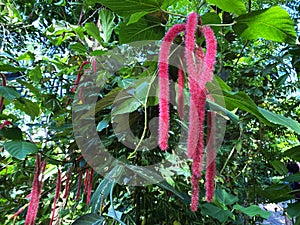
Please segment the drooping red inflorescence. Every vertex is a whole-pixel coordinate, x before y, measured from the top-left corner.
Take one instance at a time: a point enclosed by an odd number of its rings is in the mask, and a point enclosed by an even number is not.
[[[68,171],[66,177],[65,187],[64,192],[63,198],[67,198],[69,194],[70,188],[70,178],[72,173],[73,167],[74,166],[71,166]]]
[[[76,201],[79,200],[80,194],[81,194],[81,190],[82,180],[83,172],[84,171],[80,170],[78,176],[77,183],[78,181],[77,186],[76,196],[75,199]]]
[[[206,26],[202,27],[201,22],[198,24],[198,14],[192,13],[188,16],[186,25],[182,24],[176,24],[168,31],[163,41],[159,57],[160,96],[159,139],[159,145],[162,150],[167,149],[168,145],[169,115],[169,104],[168,67],[168,57],[171,43],[177,34],[185,29],[185,55],[187,67],[187,71],[189,84],[190,98],[189,125],[187,147],[187,156],[192,159],[191,176],[192,189],[191,210],[196,211],[198,207],[199,195],[199,181],[202,171],[204,148],[204,130],[205,110],[206,98],[207,94],[206,83],[212,80],[216,54],[217,43],[213,32],[210,27]],[[210,112],[208,125],[210,140],[207,147],[206,190],[206,197],[207,201],[211,201],[214,193],[215,157],[215,146],[212,140],[215,134],[215,129],[209,126],[215,126],[215,115]],[[178,110],[180,118],[183,118],[183,112],[182,99],[184,73],[180,64],[178,72],[178,97]],[[195,34],[197,30],[197,23],[200,27],[198,31],[199,35],[203,34],[206,41],[206,51],[205,56],[201,47],[196,47]],[[183,30],[182,26],[186,27]]]
[[[92,184],[94,171],[92,168],[90,168],[86,170],[86,173],[84,183],[84,192],[86,195],[86,205],[88,205],[90,201],[92,188]]]
[[[185,29],[185,24],[177,24],[172,27],[166,34],[164,38],[160,49],[159,60],[159,87],[160,85],[159,94],[159,145],[162,150],[166,150],[168,147],[168,141],[169,119],[169,78],[168,61],[170,49],[172,43],[176,36]]]
[[[34,179],[33,179],[30,202],[28,208],[25,221],[25,225],[34,225],[35,220],[37,215],[39,202],[40,197],[42,190],[43,181],[43,177],[42,175],[45,170],[46,164],[46,163],[44,160],[42,163],[41,158],[42,157],[38,154],[37,154],[36,161]]]
[[[214,193],[214,180],[216,169],[216,157],[215,144],[216,124],[216,113],[212,111],[207,112],[208,130],[208,140],[206,152],[206,181],[205,185],[206,189],[206,200],[211,203]]]
[[[4,74],[0,73],[0,76],[2,80],[2,86],[6,86],[6,78]],[[0,113],[2,113],[4,101],[4,97],[2,96],[0,100]]]
[[[53,223],[56,210],[56,205],[59,198],[59,196],[61,189],[61,184],[62,180],[61,177],[61,173],[60,169],[58,169],[57,182],[56,186],[56,190],[54,199],[53,206],[51,214],[50,225],[54,224]]]

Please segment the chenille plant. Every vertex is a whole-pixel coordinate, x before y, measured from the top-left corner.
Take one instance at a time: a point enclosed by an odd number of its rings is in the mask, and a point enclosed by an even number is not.
[[[187,156],[192,159],[191,173],[192,171],[191,179],[192,189],[191,210],[196,211],[198,207],[199,195],[199,180],[202,173],[202,169],[204,150],[204,131],[205,109],[206,97],[208,97],[208,92],[206,88],[206,83],[212,80],[216,54],[217,43],[212,29],[208,26],[202,26],[201,21],[196,13],[192,13],[188,16],[186,24],[176,24],[166,33],[161,46],[159,58],[159,85],[160,89],[159,98],[159,145],[162,150],[166,150],[168,146],[169,116],[169,84],[168,59],[172,42],[179,33],[185,32],[185,55],[188,78],[188,83],[190,95],[189,126],[187,145]],[[215,112],[208,112],[208,135],[206,165],[206,201],[212,201],[214,190],[215,162],[214,136],[215,132]],[[178,110],[180,118],[183,118],[183,94],[182,92],[184,84],[184,74],[182,65],[179,65],[178,78],[179,89],[178,100]],[[196,34],[203,35],[206,41],[206,53],[204,54],[203,49],[197,45],[195,35]]]

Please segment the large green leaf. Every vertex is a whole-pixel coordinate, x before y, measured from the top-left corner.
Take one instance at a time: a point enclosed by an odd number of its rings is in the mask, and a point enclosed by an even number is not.
[[[244,207],[240,205],[234,205],[234,209],[239,211],[251,217],[255,216],[259,216],[265,219],[268,219],[271,214],[272,213],[261,209],[260,207],[256,205],[252,205],[248,207]]]
[[[296,202],[292,204],[289,204],[287,209],[286,210],[289,216],[293,217],[297,217],[300,216],[300,202]]]
[[[204,215],[208,215],[216,219],[222,223],[228,220],[229,216],[231,219],[233,216],[233,214],[229,211],[231,210],[225,210],[215,205],[210,203],[206,203],[202,205],[201,211],[203,214]]]
[[[99,42],[101,42],[100,32],[98,27],[93,23],[86,23],[85,26],[86,31],[87,29],[87,33],[97,40]]]
[[[111,11],[107,10],[102,10],[99,12],[99,16],[102,29],[103,33],[102,37],[104,41],[104,42],[108,42],[110,40],[113,30],[115,26],[114,21],[115,17],[113,13]]]
[[[15,141],[9,141],[11,142],[6,142],[4,145],[4,149],[12,156],[20,160],[24,159],[27,155],[28,154],[37,152],[38,150],[37,146],[34,144],[29,142]]]
[[[5,86],[0,86],[0,96],[1,96],[10,101],[18,98],[21,96],[19,92],[17,92],[14,88]]]
[[[231,205],[236,202],[238,201],[238,197],[230,194],[231,193],[226,192],[226,190],[222,189],[217,189],[215,192],[215,197],[218,202],[225,208],[225,206],[230,205]]]
[[[284,155],[291,158],[296,161],[300,161],[300,145],[293,147],[285,151],[284,150]]]
[[[294,24],[289,15],[285,10],[278,6],[276,6],[265,10],[261,10],[252,12],[244,15],[239,16],[236,20],[237,23],[233,26],[233,28],[237,34],[246,39],[250,40],[254,40],[259,38],[263,38],[268,40],[291,43],[295,43],[296,37],[296,33],[294,28]]]
[[[267,120],[259,111],[257,106],[250,97],[246,94],[242,92],[235,93],[233,92],[228,91],[224,91],[222,96],[217,94],[212,94],[213,98],[216,100],[219,98],[224,98],[227,110],[233,110],[236,108],[238,108],[245,111],[250,113],[256,117],[261,121],[267,125],[272,125],[272,123]]]
[[[0,130],[0,136],[2,136],[8,139],[15,140],[22,140],[22,132],[20,128],[16,127],[9,128],[5,127],[4,128]]]
[[[259,107],[258,108],[259,112],[269,121],[275,124],[283,125],[284,126],[291,129],[297,133],[300,134],[300,124],[296,121],[290,118],[288,118],[284,116],[276,114],[267,110],[263,109]]]
[[[278,160],[273,160],[271,163],[271,164],[277,172],[281,175],[286,175],[288,172],[286,167],[284,163]]]
[[[283,181],[288,182],[300,182],[300,174],[298,173],[294,173],[296,174],[291,174],[283,179]]]
[[[161,26],[161,22],[158,18],[152,17],[147,15],[141,19],[140,19],[138,23],[131,24],[127,25],[127,22],[123,22],[120,26],[119,31],[120,44],[127,43],[128,43],[136,41],[149,40],[159,40],[163,37],[165,32],[165,28]]]
[[[246,13],[246,9],[245,5],[242,0],[207,0],[208,3],[214,5],[215,5],[221,9],[227,12],[232,12],[238,15],[240,15],[244,13]]]
[[[105,219],[104,218],[104,217],[97,215],[99,214],[94,213],[90,213],[85,215],[84,215],[74,221],[75,222],[71,224],[74,225],[102,225]]]
[[[138,0],[95,0],[94,2],[100,3],[105,6],[109,8],[113,11],[121,16],[125,17],[136,13],[145,12],[149,13],[157,11],[161,9],[161,8],[166,9],[167,7],[175,2],[174,0],[142,0],[144,1]]]

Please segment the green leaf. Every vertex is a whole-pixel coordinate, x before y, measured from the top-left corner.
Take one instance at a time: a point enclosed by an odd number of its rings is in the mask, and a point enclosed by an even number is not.
[[[246,208],[240,205],[234,205],[233,209],[237,210],[251,217],[255,216],[259,216],[267,220],[272,213],[261,209],[260,207],[256,205],[252,205]]]
[[[40,111],[39,104],[35,102],[30,101],[32,100],[21,98],[23,99],[18,99],[18,101],[16,102],[14,102],[16,108],[24,112],[31,117],[32,120],[34,120],[34,118],[38,116]]]
[[[88,52],[88,51],[85,46],[84,46],[80,43],[72,43],[74,44],[70,44],[70,49],[79,53],[84,53]]]
[[[238,15],[242,15],[240,14],[246,13],[246,9],[245,5],[242,0],[207,0],[208,3],[214,5],[215,5],[221,9],[227,12],[231,12],[236,14]]]
[[[131,15],[129,21],[126,25],[127,25],[138,22],[142,17],[149,13],[150,12],[141,11],[143,12],[138,12]]]
[[[32,84],[20,79],[17,79],[17,82],[29,89],[31,92],[37,95],[41,95],[40,92],[40,90],[36,87],[33,85]]]
[[[256,117],[262,122],[267,125],[272,125],[272,123],[265,118],[260,112],[258,108],[251,98],[246,94],[242,92],[235,93],[233,92],[225,91],[224,90],[223,95],[213,94],[212,95],[215,100],[219,98],[224,98],[226,106],[226,107],[229,111],[236,109],[234,108],[238,108],[245,111],[250,113]]]
[[[113,117],[114,116],[120,114],[128,113],[133,112],[139,108],[142,104],[140,101],[133,96],[127,98],[130,98],[126,100],[119,104],[118,104],[113,108],[111,113]]]
[[[31,52],[30,53],[29,51],[21,55],[16,59],[18,60],[34,60],[35,59],[35,55]]]
[[[212,12],[209,12],[207,13],[202,16],[201,17],[202,23],[203,25],[210,24],[221,24],[221,19],[217,14]],[[215,26],[211,28],[213,29],[213,30],[217,32],[218,31],[222,28],[220,27]]]
[[[110,39],[114,28],[115,26],[114,21],[115,17],[113,13],[111,11],[107,10],[102,10],[99,12],[99,16],[102,29],[103,33],[102,37],[104,41],[105,42],[109,42]]]
[[[105,6],[109,8],[120,16],[125,17],[132,14],[142,12],[146,12],[151,13],[149,12],[154,12],[160,9],[164,1],[160,0],[142,0],[144,1],[136,0],[97,0],[94,2],[100,3]],[[164,4],[164,7],[167,7],[168,4]],[[171,1],[167,1],[165,2],[172,3],[172,1]]]
[[[90,213],[85,215],[84,215],[77,219],[71,224],[74,225],[99,225],[103,224],[104,220],[105,221],[104,217],[97,215],[99,214],[94,213]]]
[[[297,203],[289,204],[286,210],[289,216],[292,217],[296,217],[300,216],[300,202],[295,202]]]
[[[293,147],[285,151],[284,152],[284,156],[290,157],[291,158],[296,161],[300,161],[300,145]]]
[[[15,141],[9,141],[11,142],[7,142],[3,145],[5,150],[13,157],[14,157],[20,160],[24,159],[27,155],[28,154],[37,152],[38,150],[37,146],[34,144],[29,142]]]
[[[286,116],[279,115],[269,111],[262,108],[258,107],[260,113],[269,121],[275,124],[283,125],[284,126],[291,129],[297,133],[300,134],[300,124],[296,121],[290,118],[284,117]]]
[[[2,136],[8,139],[17,140],[22,140],[22,132],[20,128],[16,127],[8,128],[6,127],[0,130],[0,136]]]
[[[275,160],[271,162],[271,164],[277,172],[281,175],[286,175],[288,172],[286,167],[284,163],[278,160]]]
[[[283,9],[279,6],[275,6],[265,10],[261,10],[252,12],[241,16],[236,19],[236,23],[233,27],[236,33],[240,35],[243,38],[250,40],[254,40],[259,38],[263,38],[269,40],[280,42],[295,43],[296,38],[296,34],[293,22],[288,13],[288,12]]]
[[[100,36],[100,32],[98,27],[93,23],[86,23],[85,26],[86,31],[87,29],[87,33],[97,40],[100,44],[102,40]]]
[[[233,215],[229,210],[225,210],[210,203],[206,203],[202,205],[201,211],[203,214],[204,215],[208,215],[216,219],[222,223],[228,220],[229,216],[231,219],[233,216]]]
[[[166,181],[162,181],[164,182],[160,182],[156,184],[158,186],[162,188],[171,192],[181,199],[184,203],[188,204],[190,203],[190,199],[189,194],[188,196],[185,192],[181,192],[176,189],[172,186]]]
[[[106,119],[104,119],[98,123],[97,127],[97,131],[100,132],[104,129],[107,128],[108,124],[108,120]]]
[[[288,182],[300,182],[300,174],[298,173],[294,174],[291,174],[283,179],[283,181]]]
[[[28,75],[32,81],[37,82],[39,82],[42,78],[42,74],[40,68],[40,67],[38,64],[33,70],[29,71]]]
[[[217,189],[215,192],[215,197],[218,202],[224,206],[224,207],[228,205],[232,205],[234,203],[238,201],[238,197],[230,194],[231,193],[227,193],[226,190],[222,189]]]
[[[233,122],[238,123],[239,121],[239,116],[238,116],[232,112],[221,106],[207,99],[206,102],[209,103],[209,106],[211,110],[216,111],[220,111],[222,112],[232,120]]]
[[[16,67],[9,65],[0,65],[0,73],[1,71],[14,72],[24,72],[25,70],[24,68]]]
[[[1,96],[10,101],[11,101],[20,97],[21,96],[19,92],[17,92],[14,88],[5,86],[0,86],[0,96]]]
[[[126,22],[121,23],[119,30],[119,34],[120,42],[121,44],[144,40],[160,40],[164,35],[165,29],[161,25],[161,23],[157,18],[149,16],[144,16],[146,17],[141,18],[138,23],[131,24],[126,26]]]

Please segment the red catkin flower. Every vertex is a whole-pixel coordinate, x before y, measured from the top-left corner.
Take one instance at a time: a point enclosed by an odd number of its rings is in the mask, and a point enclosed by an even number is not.
[[[217,42],[215,38],[214,33],[210,27],[206,26],[202,29],[205,38],[206,40],[206,52],[204,60],[204,66],[200,81],[201,83],[200,85],[204,87],[205,87],[206,83],[212,80],[213,76],[213,71],[215,63],[216,55]]]
[[[168,63],[168,58],[170,50],[171,45],[175,37],[186,28],[184,24],[176,24],[167,32],[164,38],[160,49],[159,60],[158,65],[159,63],[159,87],[160,85],[159,94],[159,145],[162,150],[166,150],[168,147],[168,141],[169,119],[169,86]]]
[[[197,76],[197,72],[195,66],[194,56],[195,42],[195,33],[197,26],[197,13],[191,13],[188,17],[186,26],[185,45],[186,50],[185,53],[187,66],[187,70],[189,77],[190,98],[189,125],[188,137],[187,150],[188,157],[193,158],[193,156],[197,147],[199,134],[199,128],[200,126],[197,113],[197,108],[199,104],[198,102],[199,98],[197,97],[198,93]]]
[[[65,188],[63,198],[67,198],[69,194],[70,186],[70,179],[73,167],[74,166],[71,166],[68,171],[67,174],[65,185]]]
[[[56,205],[59,198],[59,196],[61,189],[61,181],[62,183],[61,177],[61,173],[60,169],[58,169],[57,182],[56,186],[56,190],[54,199],[53,206],[51,214],[50,225],[52,225],[52,223],[53,223],[56,210]]]
[[[74,83],[74,85],[71,89],[71,90],[69,91],[74,93],[76,90],[81,78],[83,74],[82,69],[83,71],[84,66],[88,64],[90,62],[86,60],[87,61],[85,61],[80,65],[78,73]],[[67,99],[69,100],[67,101],[66,106],[70,105],[70,104],[72,100],[71,99]],[[96,68],[93,62],[94,69]]]
[[[6,78],[4,74],[0,73],[0,74],[2,81],[2,86],[6,86]],[[1,97],[0,102],[0,113],[2,113],[4,101],[4,97]]]
[[[77,186],[77,188],[75,200],[78,201],[80,196],[81,191],[82,177],[83,174],[82,169],[79,173],[77,183],[78,181]]]
[[[25,225],[33,225],[37,215],[39,202],[40,196],[42,189],[43,180],[41,175],[42,175],[45,170],[46,164],[46,163],[44,160],[42,163],[41,158],[41,156],[38,154],[36,158],[35,172],[33,182],[32,184],[31,197],[25,221]]]
[[[88,205],[90,201],[92,189],[92,187],[93,177],[94,171],[91,167],[90,169],[88,181],[87,192],[86,205]]]
[[[208,141],[206,151],[206,184],[205,182],[206,190],[206,200],[211,203],[214,193],[214,180],[216,168],[216,154],[215,145],[216,125],[216,113],[212,111],[209,111],[207,115],[208,125]]]
[[[197,24],[201,27],[201,20],[198,24],[198,17],[196,13],[192,13],[188,16],[186,25],[182,24],[174,25],[167,33],[162,43],[159,56],[159,85],[160,89],[159,96],[159,105],[160,109],[159,120],[159,145],[162,150],[166,150],[168,147],[169,114],[168,56],[170,51],[170,47],[173,40],[179,33],[185,30],[185,56],[186,60],[190,95],[189,126],[187,145],[187,156],[192,159],[191,178],[192,189],[191,204],[191,210],[196,211],[198,207],[199,195],[199,182],[202,172],[204,145],[204,130],[205,108],[207,92],[206,87],[206,83],[212,80],[216,54],[217,43],[213,32],[211,28],[206,26],[198,30],[199,37],[203,33],[206,43],[206,52],[205,56],[201,47],[196,47],[195,34],[197,30]],[[214,190],[215,162],[215,146],[214,142],[215,130],[215,112],[209,112],[208,124],[209,140],[207,144],[207,149],[206,188],[206,197],[207,201],[212,201]],[[178,112],[181,119],[184,115],[183,110],[183,93],[184,79],[183,66],[180,64],[178,72]]]

